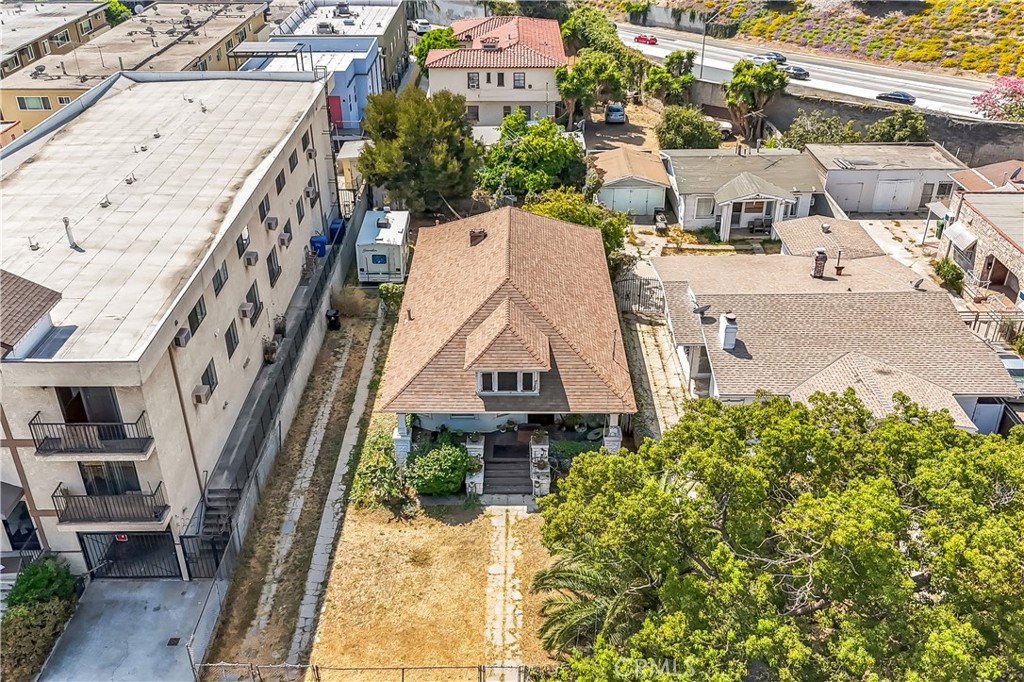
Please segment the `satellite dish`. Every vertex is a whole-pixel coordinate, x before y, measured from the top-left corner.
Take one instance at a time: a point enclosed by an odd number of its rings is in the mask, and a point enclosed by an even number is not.
[[[142,5],[143,4],[136,4],[133,9],[134,14],[139,15],[143,13],[144,9]]]
[[[35,72],[42,74],[46,69],[46,66],[43,64],[37,64],[34,68]]]
[[[1016,180],[1019,176],[1021,173],[1022,168],[1018,166],[1018,168],[1014,170],[1012,174],[1009,176],[1011,180]]]
[[[183,8],[180,13],[185,16],[188,16],[190,12],[189,8]]]
[[[170,35],[174,35],[177,31],[176,27],[172,26],[166,32],[166,34]]]
[[[693,310],[694,314],[702,316],[712,307],[709,303],[708,305],[702,305],[704,306],[695,307]]]

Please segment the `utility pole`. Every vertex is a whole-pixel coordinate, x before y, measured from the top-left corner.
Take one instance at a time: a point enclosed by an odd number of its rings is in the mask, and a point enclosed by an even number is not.
[[[708,23],[715,20],[725,9],[721,9],[710,16],[705,15],[702,20],[702,36],[700,58],[700,66],[698,79],[702,79],[703,75],[705,48]]]

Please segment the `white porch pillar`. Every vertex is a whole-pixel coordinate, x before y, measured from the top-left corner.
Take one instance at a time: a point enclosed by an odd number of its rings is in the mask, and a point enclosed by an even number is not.
[[[719,234],[721,241],[728,241],[730,234],[732,207],[732,202],[725,204],[721,216],[721,220]]]
[[[411,450],[412,432],[408,425],[406,413],[397,413],[397,425],[393,432],[393,438],[396,462],[401,467],[404,465]]]
[[[619,414],[608,414],[608,425],[605,430],[603,438],[603,447],[611,453],[618,452],[622,444],[622,431],[619,425]]]

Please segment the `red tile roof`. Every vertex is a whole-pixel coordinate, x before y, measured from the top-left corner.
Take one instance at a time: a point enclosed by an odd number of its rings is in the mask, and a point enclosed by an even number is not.
[[[61,300],[61,293],[4,270],[0,270],[0,348],[10,350]]]
[[[522,68],[553,68],[567,64],[567,60],[558,23],[554,20],[512,16],[500,16],[459,20],[452,24],[454,35],[465,45],[457,49],[441,49],[431,50],[426,62],[427,68],[479,68],[483,69]],[[484,50],[484,44],[495,44],[497,49]]]

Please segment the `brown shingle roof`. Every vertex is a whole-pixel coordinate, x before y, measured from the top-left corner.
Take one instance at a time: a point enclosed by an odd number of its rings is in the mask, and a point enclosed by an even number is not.
[[[525,312],[507,297],[466,339],[466,370],[541,370],[546,371],[550,369],[550,345],[547,337],[529,318]]]
[[[824,248],[831,259],[835,259],[841,249],[843,260],[880,256],[884,255],[883,251],[862,226],[856,221],[839,219],[822,216],[809,216],[775,223],[773,227],[789,253],[795,256],[812,256],[817,248]],[[827,223],[828,233],[822,229]]]
[[[567,64],[559,26],[556,20],[511,16],[497,16],[454,21],[452,27],[455,37],[465,42],[462,47],[455,49],[431,49],[425,64],[427,68],[553,68]],[[488,50],[482,49],[485,43],[495,44],[498,49]]]
[[[957,171],[949,174],[951,178],[959,184],[967,191],[987,191],[1003,187],[1007,185],[1024,191],[1024,161],[1018,160],[1009,160],[980,167]],[[1016,172],[1017,178],[1010,178]]]
[[[509,207],[451,223],[421,230],[399,318],[391,344],[380,397],[383,409],[396,412],[635,412],[635,404],[600,233],[597,229],[574,225]],[[541,375],[539,396],[478,396],[475,372],[466,368],[468,339],[499,307],[513,304],[549,342],[551,369]],[[486,238],[471,247],[469,230],[486,229]]]
[[[0,348],[10,350],[61,300],[61,293],[4,270],[0,270]]]
[[[865,407],[880,418],[894,412],[893,395],[898,392],[904,393],[920,406],[932,411],[947,410],[958,427],[972,431],[976,430],[975,425],[956,400],[952,392],[933,383],[856,352],[851,352],[843,356],[792,390],[789,395],[793,400],[805,402],[815,393],[841,393],[848,388],[853,388]]]
[[[672,186],[664,164],[658,152],[648,152],[626,147],[620,147],[613,150],[598,153],[594,157],[594,162],[597,169],[603,172],[602,180],[604,186],[613,185],[616,181],[628,178],[637,178],[666,187]]]

